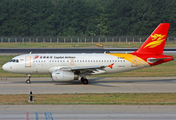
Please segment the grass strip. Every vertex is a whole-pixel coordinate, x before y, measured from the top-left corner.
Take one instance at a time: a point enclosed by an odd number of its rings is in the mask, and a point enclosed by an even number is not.
[[[80,94],[74,93],[76,94],[33,94],[35,101],[34,103],[28,103],[29,98],[29,95],[21,95],[23,94],[17,95],[0,95],[0,104],[3,105],[28,105],[32,104],[43,105],[74,105],[72,104],[81,105],[87,105],[85,104],[94,105],[176,105],[176,93],[101,93],[103,94],[87,93]]]
[[[99,46],[95,45],[98,43],[1,43],[0,46],[0,48],[99,48]],[[121,43],[117,42],[102,42],[100,43],[103,47],[108,48],[138,48],[144,43],[134,42],[135,43],[131,42],[119,42]],[[165,47],[176,47],[176,43],[174,42],[169,42],[171,43],[166,43]]]

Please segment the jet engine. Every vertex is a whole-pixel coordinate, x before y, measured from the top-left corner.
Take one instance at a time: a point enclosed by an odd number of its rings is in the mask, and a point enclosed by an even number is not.
[[[51,75],[52,79],[52,81],[67,81],[78,80],[79,76],[78,75],[73,73],[74,72],[68,71],[53,71]]]

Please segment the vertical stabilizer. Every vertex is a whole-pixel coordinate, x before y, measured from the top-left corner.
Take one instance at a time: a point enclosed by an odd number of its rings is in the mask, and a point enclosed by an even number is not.
[[[140,48],[136,51],[134,52],[137,54],[155,54],[162,55],[163,53],[164,48],[167,37],[168,32],[170,24],[171,23],[162,23],[158,25],[158,26],[153,32],[147,39]]]

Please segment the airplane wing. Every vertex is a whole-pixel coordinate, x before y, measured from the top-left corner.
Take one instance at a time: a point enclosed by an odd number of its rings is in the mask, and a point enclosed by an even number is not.
[[[75,70],[79,70],[92,69],[101,69],[107,67],[111,68],[112,69],[114,64],[115,63],[109,65],[103,66],[88,66],[74,67],[63,67],[59,69],[62,70],[71,70],[71,71]]]
[[[63,67],[59,69],[62,70],[68,70],[69,71],[80,70],[93,69],[99,69],[104,68],[109,66],[84,66],[82,67]]]
[[[73,71],[77,73],[87,73],[96,74],[97,72],[97,74],[101,73],[105,73],[106,71],[102,68],[108,67],[112,69],[114,64],[114,63],[109,65],[103,66],[88,66],[74,67],[52,67],[49,71],[51,72],[56,70],[67,71]]]
[[[72,71],[76,73],[83,74],[99,74],[106,73],[106,70],[102,68],[109,67],[109,65],[107,66],[89,66],[75,67],[67,67],[69,68],[65,67],[60,68],[60,70]]]

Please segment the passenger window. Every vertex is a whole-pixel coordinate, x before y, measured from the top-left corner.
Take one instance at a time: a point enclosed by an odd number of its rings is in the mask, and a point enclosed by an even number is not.
[[[106,61],[109,62],[109,60]]]

